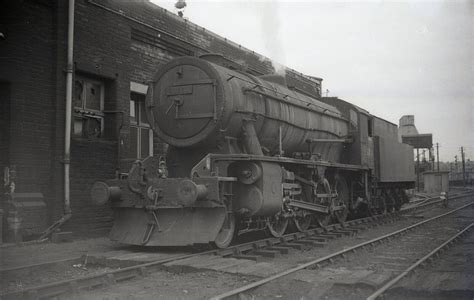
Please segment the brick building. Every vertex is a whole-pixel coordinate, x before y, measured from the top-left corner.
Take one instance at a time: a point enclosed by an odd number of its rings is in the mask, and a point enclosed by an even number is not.
[[[268,74],[274,70],[268,59],[173,14],[147,1],[91,0],[76,0],[74,11],[74,39],[73,108],[71,150],[71,197],[72,219],[65,224],[64,229],[71,230],[77,234],[100,235],[108,230],[112,220],[111,211],[106,207],[94,207],[89,200],[89,186],[97,180],[114,177],[118,172],[127,172],[130,164],[137,158],[163,154],[165,146],[154,138],[146,119],[143,102],[148,82],[160,65],[177,56],[188,55],[198,56],[207,53],[218,53],[243,65],[254,74]],[[65,108],[68,1],[38,0],[11,1],[0,11],[0,106],[0,166],[3,171],[7,167],[15,170],[15,194],[39,210],[22,216],[23,223],[37,233],[58,219],[63,213],[63,163],[65,128]],[[292,70],[287,70],[287,80],[296,88],[319,96],[321,80],[305,76]],[[36,220],[39,213],[45,216]]]

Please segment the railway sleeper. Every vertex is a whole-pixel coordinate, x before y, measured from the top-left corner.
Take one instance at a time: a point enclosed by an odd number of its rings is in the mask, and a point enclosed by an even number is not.
[[[323,247],[328,243],[322,242],[321,242],[309,239],[303,239],[301,240],[297,240],[293,242],[299,244],[309,245],[317,247]]]
[[[244,254],[239,254],[237,255],[233,255],[232,257],[237,259],[241,259],[250,260],[255,262],[259,262],[262,261],[262,256],[258,255]]]
[[[39,295],[38,290],[34,289],[33,289],[31,290],[30,290],[23,294],[25,297],[25,299],[39,299]],[[19,296],[18,299],[19,299],[23,298]]]
[[[338,234],[334,234],[331,232],[327,232],[329,233],[320,234],[313,236],[315,237],[329,239],[334,239],[338,237],[339,237],[343,236]]]
[[[366,228],[362,228],[355,226],[352,227],[343,227],[343,230],[350,231],[354,232],[352,233],[357,233],[363,230],[364,229]]]
[[[259,255],[264,257],[275,258],[281,255],[281,253],[280,251],[272,250],[257,250],[252,252],[252,254],[254,254]]]
[[[74,294],[78,293],[79,287],[79,286],[78,282],[74,280],[74,281],[69,282],[68,289],[69,287],[69,292],[73,294]]]
[[[233,248],[229,249],[222,249],[217,252],[216,255],[218,255],[222,257],[227,257],[231,256],[235,254],[238,254],[236,250],[235,252],[235,249],[231,249]]]
[[[343,237],[346,234],[342,232],[340,232],[337,230],[331,230],[329,231],[328,231],[322,234],[328,235],[332,235],[337,238]]]
[[[310,236],[305,239],[317,241],[320,242],[327,243],[328,239],[327,238],[312,236]]]
[[[117,282],[125,281],[130,279],[137,278],[135,277],[140,276],[139,273],[135,272],[131,272],[129,273],[124,274],[121,276],[117,276],[115,280]]]
[[[368,226],[352,226],[354,227],[346,228],[344,229],[353,230],[357,230],[357,232],[358,232],[368,229]]]
[[[279,247],[284,247],[291,248],[299,250],[303,250],[308,249],[308,246],[304,244],[298,243],[290,243],[287,242],[280,244]]]
[[[335,231],[331,231],[331,233],[340,234],[339,238],[340,237],[341,237],[345,235],[346,236],[350,236],[354,234],[354,232],[349,230],[337,230]]]
[[[271,250],[278,251],[282,254],[289,254],[290,250],[291,249],[287,247],[275,246],[271,246],[273,247],[268,247],[267,250]]]
[[[53,298],[53,299],[67,292],[67,290],[59,289],[61,290],[54,290],[43,294],[42,292],[40,296],[40,293],[36,292],[33,297],[30,297],[30,293],[26,299],[49,299]]]

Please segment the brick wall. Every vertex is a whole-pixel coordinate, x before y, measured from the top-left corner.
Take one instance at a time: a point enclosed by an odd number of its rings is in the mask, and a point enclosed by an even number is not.
[[[97,236],[108,232],[110,228],[112,219],[112,212],[106,207],[99,207],[92,204],[90,200],[89,191],[91,186],[95,181],[104,180],[104,178],[114,178],[117,167],[117,143],[113,141],[91,141],[80,139],[74,139],[71,146],[71,188],[70,192],[71,200],[71,208],[73,212],[73,216],[70,222],[66,223],[64,230],[71,230],[77,235]]]
[[[9,163],[9,155],[10,151],[9,147],[10,141],[10,98],[10,83],[6,82],[0,82],[0,171],[7,167]],[[0,187],[0,193],[2,190]]]
[[[102,6],[116,12],[120,11],[123,16],[122,18],[129,20],[129,24],[138,31],[143,31],[160,40],[164,40],[174,44],[179,48],[189,49],[196,54],[201,54],[210,52],[215,53],[219,53],[233,60],[246,64],[253,69],[260,73],[265,74],[273,72],[273,67],[268,59],[242,46],[232,42],[182,18],[158,6],[148,2],[126,2],[114,0],[107,1],[91,1],[91,6],[97,6],[93,3],[98,3]],[[110,15],[114,13],[109,11]]]
[[[6,35],[6,39],[0,41],[0,80],[8,84],[9,96],[2,95],[2,101],[9,101],[8,113],[9,119],[4,120],[8,125],[2,123],[2,128],[8,128],[8,132],[4,132],[1,143],[7,143],[8,150],[2,148],[2,155],[6,153],[9,157],[2,162],[2,167],[15,165],[17,173],[16,187],[18,192],[40,192],[44,194],[46,203],[52,206],[55,199],[53,190],[51,186],[51,165],[55,142],[54,125],[56,114],[54,108],[55,96],[56,58],[55,51],[56,41],[54,21],[54,7],[49,2],[11,1],[0,10],[1,29]]]

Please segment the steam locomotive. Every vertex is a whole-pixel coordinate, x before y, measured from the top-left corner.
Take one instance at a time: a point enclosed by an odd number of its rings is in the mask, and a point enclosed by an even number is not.
[[[211,243],[220,248],[226,248],[238,234],[256,230],[265,230],[273,237],[280,237],[289,229],[303,231],[315,225],[324,226],[331,222],[343,222],[347,217],[397,210],[408,200],[404,190],[414,186],[413,148],[398,141],[397,126],[339,98],[316,97],[288,85],[285,76],[273,75],[255,76],[212,56],[200,57],[180,57],[172,60],[159,69],[149,87],[146,99],[147,115],[153,130],[158,137],[170,146],[166,159],[152,156],[135,162],[125,178],[96,182],[91,189],[91,199],[98,204],[111,203],[116,219],[110,234],[111,239],[127,244],[154,246],[177,246]]]

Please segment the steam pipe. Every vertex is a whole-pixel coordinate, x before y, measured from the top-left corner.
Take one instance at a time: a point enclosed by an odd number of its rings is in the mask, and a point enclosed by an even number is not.
[[[244,120],[243,125],[243,143],[246,150],[248,154],[263,156],[263,154],[259,140],[254,127],[254,121],[252,120]]]

